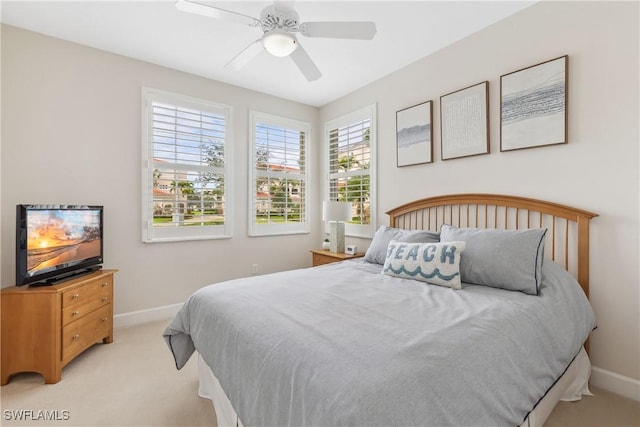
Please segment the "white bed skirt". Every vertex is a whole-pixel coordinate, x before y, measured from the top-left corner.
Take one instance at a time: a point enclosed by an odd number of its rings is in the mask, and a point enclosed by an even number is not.
[[[198,352],[198,363],[199,383],[198,396],[211,400],[216,414],[217,422],[217,427],[241,427],[243,426],[226,394],[213,372],[203,359]]]
[[[542,427],[544,423],[559,400],[568,401],[580,400],[583,395],[592,395],[588,387],[588,383],[591,371],[591,364],[586,352],[584,347],[569,366],[564,374],[548,392],[524,421],[521,427]],[[217,417],[217,426],[222,427],[242,427],[243,425],[215,375],[198,353],[199,391],[198,396],[211,400]]]

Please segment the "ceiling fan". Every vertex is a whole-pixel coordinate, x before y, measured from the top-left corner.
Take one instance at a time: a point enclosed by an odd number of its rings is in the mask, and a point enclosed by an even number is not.
[[[311,58],[299,43],[295,33],[307,37],[372,40],[376,33],[376,27],[374,22],[310,22],[300,23],[298,14],[284,3],[291,4],[292,2],[277,1],[263,9],[259,19],[250,16],[189,0],[177,0],[176,5],[177,9],[186,12],[198,14],[219,19],[223,19],[262,29],[263,35],[235,56],[225,65],[234,69],[240,69],[264,49],[271,54],[278,57],[290,56],[294,62],[308,81],[313,81],[321,78],[321,73]]]

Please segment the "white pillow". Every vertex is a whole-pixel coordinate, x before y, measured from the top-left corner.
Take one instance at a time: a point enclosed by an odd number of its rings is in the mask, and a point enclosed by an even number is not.
[[[392,276],[413,279],[433,284],[461,290],[460,272],[459,268],[461,255],[467,243],[463,242],[429,243],[410,243],[393,240],[389,243],[382,273]]]

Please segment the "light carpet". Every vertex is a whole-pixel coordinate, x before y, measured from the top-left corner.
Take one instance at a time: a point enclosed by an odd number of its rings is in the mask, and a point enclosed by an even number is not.
[[[64,368],[61,382],[51,385],[44,385],[41,375],[28,373],[15,375],[8,385],[0,388],[2,415],[0,425],[7,426],[157,426],[216,426],[215,414],[210,401],[197,396],[197,360],[194,356],[182,370],[177,371],[170,353],[161,335],[169,320],[116,329],[113,343],[95,345]],[[640,403],[600,390],[592,390],[596,396],[570,403],[561,402],[552,413],[544,427],[640,426]],[[41,417],[56,418],[46,420]]]

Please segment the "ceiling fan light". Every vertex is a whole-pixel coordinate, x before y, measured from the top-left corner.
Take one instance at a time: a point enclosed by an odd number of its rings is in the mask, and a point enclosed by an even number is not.
[[[293,36],[285,32],[278,30],[272,30],[271,32],[267,33],[263,36],[263,44],[265,49],[274,56],[279,57],[285,57],[290,55],[297,47],[297,41]]]

